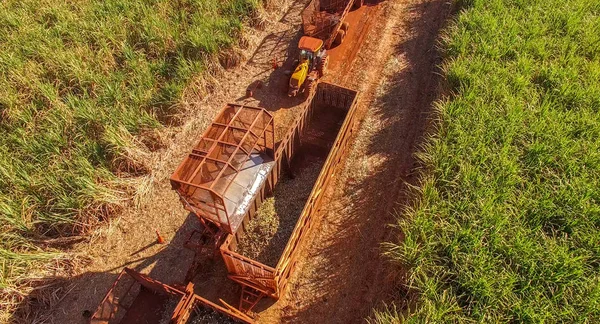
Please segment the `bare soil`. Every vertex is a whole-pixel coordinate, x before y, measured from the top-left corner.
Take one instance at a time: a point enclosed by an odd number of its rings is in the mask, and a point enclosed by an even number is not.
[[[260,313],[258,320],[265,323],[286,322],[344,323],[362,321],[379,302],[394,299],[393,280],[381,255],[380,244],[388,239],[393,209],[409,202],[404,190],[413,179],[412,173],[416,164],[412,155],[422,138],[436,93],[438,56],[435,47],[439,31],[450,11],[450,4],[440,0],[390,0],[382,3],[370,3],[351,13],[350,23],[356,27],[347,38],[348,42],[331,51],[332,65],[325,80],[363,91],[359,103],[359,114],[365,118],[344,171],[330,191],[324,204],[330,206],[315,225],[307,246],[301,252],[303,257],[286,291],[281,299]],[[194,216],[185,212],[169,184],[168,178],[210,122],[226,102],[237,101],[267,108],[275,114],[276,138],[281,138],[296,116],[303,99],[284,96],[288,77],[284,74],[295,58],[295,44],[300,35],[300,12],[308,1],[285,2],[279,11],[273,13],[264,31],[255,30],[248,34],[249,46],[245,51],[250,54],[239,67],[219,73],[214,79],[197,81],[199,85],[212,81],[213,89],[210,96],[199,99],[192,88],[184,104],[186,111],[183,125],[163,131],[168,147],[154,151],[149,163],[153,168],[146,180],[146,189],[135,205],[125,209],[122,215],[97,232],[91,240],[74,248],[73,255],[90,260],[68,276],[60,275],[39,279],[42,285],[55,289],[55,298],[41,300],[35,291],[23,301],[22,311],[14,315],[13,322],[86,323],[84,315],[93,312],[123,267],[127,266],[168,284],[182,284],[194,253],[183,248],[183,243],[198,224]],[[223,263],[217,260],[203,264],[195,281],[197,293],[210,300],[224,299],[234,305],[239,292],[237,285],[227,278]],[[254,98],[245,98],[247,86],[258,84],[263,86],[253,88]],[[170,244],[156,244],[156,229]],[[273,58],[281,67],[273,71]],[[360,51],[351,44],[361,44]]]

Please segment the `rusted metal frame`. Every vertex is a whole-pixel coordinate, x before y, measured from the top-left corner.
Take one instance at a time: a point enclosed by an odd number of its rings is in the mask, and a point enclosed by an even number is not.
[[[274,288],[266,290],[260,283],[251,281],[246,269],[246,274],[240,274],[238,271],[234,274],[229,274],[228,277],[233,280],[245,285],[251,286],[256,289],[263,292],[272,297],[277,298],[279,294],[276,276],[277,270],[273,268],[234,252],[228,248],[234,236],[229,234],[221,249],[223,257],[232,263],[232,267],[237,270],[236,264],[245,263],[252,269],[260,269],[264,271],[267,267],[270,273],[276,275],[272,278],[262,278],[273,280]],[[315,108],[316,104],[313,103],[314,93],[308,100],[300,119],[298,118],[278,148],[276,152],[276,164],[279,166],[284,156],[290,161],[294,153],[299,144],[300,138],[307,126]],[[271,184],[274,188],[276,183]],[[280,172],[280,170],[275,170],[275,172]],[[242,264],[242,268],[247,268]]]
[[[279,297],[278,286],[275,276],[271,278],[267,277],[253,277],[249,275],[240,275],[228,274],[228,278],[233,281],[238,283],[243,286],[248,286],[260,291],[269,296],[276,299]]]
[[[170,323],[177,324],[182,323],[180,324],[185,324],[189,318],[191,311],[193,311],[194,302],[194,298],[195,294],[194,295],[193,288],[188,297],[183,300],[183,303],[179,303],[171,319]],[[181,305],[181,308],[178,307]],[[186,292],[187,294],[187,289]]]
[[[161,290],[169,294],[174,295],[179,295],[183,296],[185,293],[178,289],[172,287],[154,279],[153,279],[146,275],[141,274],[129,268],[124,268],[125,273],[126,272],[143,286],[156,292],[156,290]]]
[[[191,300],[193,299],[194,293],[194,284],[190,282],[186,285],[185,290],[184,296],[181,299],[176,306],[171,317],[170,323],[176,323],[178,319],[186,308]]]
[[[255,124],[263,114],[260,114],[265,111],[260,111],[262,112],[258,114],[257,114],[255,118],[249,127],[247,132],[244,135],[240,141],[240,148],[242,148],[241,145],[245,140],[248,135],[249,132],[257,138],[251,146],[253,150],[258,143],[258,142],[264,135],[269,126],[272,122],[273,121],[273,117],[271,116],[267,116],[270,118],[266,125],[259,134],[255,134],[252,130],[253,129]],[[252,153],[250,151],[247,156],[248,156]],[[232,158],[231,156],[230,159]]]
[[[136,272],[128,268],[124,268],[119,275],[90,319],[91,320],[98,319],[99,313],[104,309],[107,304],[116,306],[128,311],[130,307],[126,307],[118,302],[109,302],[108,299],[110,295],[116,298],[120,298],[128,295],[135,284],[139,284],[154,292],[160,291],[174,295],[184,296],[184,292],[159,282],[149,277]],[[117,286],[126,276],[132,279],[133,281],[125,291],[121,295],[117,296],[114,292]],[[111,319],[114,314],[115,314],[112,306],[108,315],[108,319]]]
[[[214,209],[214,211],[209,210],[201,207],[202,206],[193,206],[184,198],[178,193],[180,197],[190,208],[197,216],[198,214],[198,209],[215,216],[220,225],[221,223],[221,219],[219,215],[218,211],[223,211],[225,214],[228,222],[227,226],[231,232],[231,228],[228,216],[224,204],[220,204],[204,202],[204,204]],[[201,190],[207,190],[212,197],[214,201],[216,201],[215,197],[217,197],[219,201],[223,202],[223,197],[219,194],[215,192],[212,188],[201,185],[195,184],[188,181],[176,180],[180,183],[182,183]],[[210,160],[220,162],[226,164],[221,160],[212,158],[205,156],[203,160],[200,165],[208,158]],[[222,170],[224,170],[225,166]]]
[[[337,24],[339,24],[339,22],[335,23],[337,22],[332,21],[331,23],[322,23],[321,27],[317,25],[317,27],[318,31],[311,34],[309,36],[317,38],[321,38],[321,34],[326,34],[329,29],[333,27]],[[337,15],[332,15],[331,13],[331,16],[335,16]]]
[[[251,109],[257,109],[257,108],[235,104],[229,104],[225,107],[240,107],[240,108],[234,115],[230,121],[238,115],[244,107]],[[200,139],[209,137],[207,135],[211,129],[210,125],[203,133]],[[179,178],[179,174],[182,167],[183,168],[184,164],[182,162],[175,171],[174,175],[175,173]],[[221,110],[221,111],[216,118],[218,119],[222,117],[225,114],[226,108]],[[213,149],[216,144],[217,143],[214,143],[208,148],[207,153],[212,149]],[[225,129],[218,139],[214,139],[210,138],[212,140],[217,140],[221,138],[226,129]],[[192,177],[193,178],[197,174],[197,170],[196,169]],[[204,161],[203,159],[198,166],[201,166]]]
[[[230,234],[225,243],[221,247],[221,253],[228,270],[228,277],[232,280],[244,285],[250,286],[267,294],[274,297],[277,293],[277,285],[275,278],[276,269],[273,268],[234,252],[228,248],[233,236]]]
[[[280,143],[275,154],[275,160],[279,161],[282,155],[287,152],[293,151],[287,147],[289,142],[294,140],[291,138],[295,137],[295,130],[300,127],[303,130],[306,126],[305,121],[309,115],[309,111],[314,107],[311,107],[311,103],[313,98],[315,94],[311,94],[307,101],[305,108],[301,114],[301,118],[296,119],[293,125]],[[291,158],[292,154],[288,157]]]
[[[263,117],[262,113],[266,112],[261,109],[252,122],[247,131],[242,138],[239,143],[237,147],[228,159],[227,164],[233,167],[230,162],[235,155],[237,151],[241,146],[244,142],[249,132],[254,126],[259,119]],[[254,142],[251,146],[253,150],[262,136],[263,137],[266,131],[273,122],[273,117],[269,114],[266,115],[270,118],[266,125],[266,126],[261,132],[260,136],[257,136]],[[232,233],[232,228],[230,219],[229,214],[224,207],[225,216],[227,220],[228,232]],[[227,184],[224,190],[225,193],[233,182],[231,179]],[[225,169],[224,167],[220,172],[215,179],[219,179],[222,175]],[[247,152],[242,148],[242,149],[246,154],[246,159],[252,154]],[[216,181],[214,181],[210,188],[211,191],[214,192],[212,189]],[[235,172],[239,172],[239,169],[234,168]],[[219,195],[220,198],[223,202],[223,196]],[[240,111],[244,108],[241,106]],[[233,121],[235,117],[231,119]],[[220,220],[217,214],[217,218]],[[237,174],[233,177],[237,176]]]
[[[253,121],[248,129],[245,133],[244,135],[237,145],[236,149],[234,149],[234,151],[229,157],[227,161],[227,164],[231,166],[236,172],[240,172],[237,168],[233,167],[231,163],[230,162],[237,151],[246,138],[248,134],[250,129],[253,128],[253,127],[258,120],[260,113],[255,116],[255,117]],[[225,169],[224,167],[219,173],[215,179],[219,179],[223,173]],[[238,115],[237,113],[231,121],[232,123]],[[210,187],[212,189],[215,183],[214,180]],[[219,138],[219,140],[223,137],[224,131]],[[243,107],[238,111],[239,114],[243,108]],[[249,154],[248,152],[246,157],[249,157],[250,153]],[[225,191],[226,191],[229,185],[225,188],[224,192]]]
[[[238,283],[243,286],[247,286],[262,292],[263,293],[268,296],[277,299],[279,298],[278,286],[277,282],[275,278],[252,278],[247,275],[228,275],[229,279]]]
[[[186,304],[184,309],[182,309],[174,324],[186,324],[192,313],[197,311],[195,310],[201,307],[207,307],[212,309],[216,312],[221,313],[233,319],[241,321],[245,323],[250,324],[254,322],[252,318],[240,312],[223,301],[219,300],[226,306],[224,307],[220,306],[194,293],[188,300]]]
[[[181,298],[173,312],[170,323],[179,324],[185,324],[193,311],[200,307],[209,307],[214,311],[220,313],[233,319],[241,321],[248,324],[253,323],[252,318],[234,309],[226,303],[221,301],[228,308],[222,307],[194,294],[193,283],[189,283],[186,287],[185,291],[181,291],[170,286],[162,283],[149,277],[138,273],[127,268],[123,269],[111,288],[90,320],[111,320],[113,315],[112,308],[108,318],[97,318],[97,312],[107,304],[107,299],[110,295],[117,297],[113,292],[116,287],[126,274],[134,281],[123,295],[128,295],[134,284],[138,284],[154,291],[155,286],[160,286],[162,291],[176,295],[181,296]],[[117,303],[115,305],[127,310],[127,308]]]
[[[276,269],[259,262],[251,259],[228,249],[227,250],[223,252],[228,255],[232,258],[251,265],[265,272],[274,274],[276,271]]]
[[[259,136],[252,131],[252,130],[241,127],[230,125],[225,124],[216,122],[212,122],[212,125],[216,125],[224,127],[230,126],[228,127],[230,128],[242,131],[247,131],[249,130],[253,135],[257,136]]]
[[[131,278],[132,282],[122,295],[123,296],[127,296],[135,284],[139,282],[134,279],[136,278]],[[130,307],[126,307],[119,302],[114,302],[110,305],[114,305],[123,309],[126,311],[128,311]],[[112,308],[109,314],[109,318],[112,318],[113,312]],[[115,287],[117,286],[116,285],[120,279],[120,276],[115,282]],[[103,309],[104,307],[104,301],[101,305]],[[108,296],[112,290],[112,288],[107,295]],[[117,295],[112,295],[115,296]]]
[[[305,110],[301,113],[301,118],[298,118],[278,148],[278,156],[276,159],[278,165],[284,164],[284,167],[291,172],[291,161],[296,151],[295,147],[300,145],[300,137],[304,132],[312,115],[314,110],[314,106],[312,103],[314,96],[314,94],[308,99]],[[278,168],[277,173],[278,178],[282,170]]]
[[[232,166],[229,162],[222,160],[210,157],[207,155],[197,155],[198,157],[202,157],[202,160],[198,165],[194,171],[194,173],[188,178],[191,179],[195,178],[197,174],[201,169],[202,165],[207,161],[205,160],[210,160],[214,162],[219,162],[225,164],[225,165],[215,179],[215,180],[219,178],[220,175],[223,171],[228,164],[232,169],[233,169],[237,171],[237,169]],[[197,185],[196,187],[201,188],[211,189],[213,184],[214,184],[214,180],[210,187],[206,187]],[[215,142],[211,147],[208,152],[210,152],[216,146],[218,142],[216,140]],[[194,152],[189,154],[194,155]]]
[[[210,160],[214,162],[219,162],[225,164],[229,164],[234,170],[239,171],[239,170],[232,165],[227,162],[229,161],[222,160],[217,158],[209,157],[205,155],[201,155],[192,152],[188,154],[191,155],[201,157],[203,158],[203,160],[200,164],[204,163],[204,160]],[[195,187],[200,188],[210,189],[210,187],[208,187],[201,185],[194,185]],[[225,143],[225,144],[236,147],[235,145],[230,145],[232,144]],[[195,174],[189,178],[194,178],[196,174]],[[217,179],[218,177],[214,178]]]
[[[224,212],[227,218],[227,214],[222,198],[217,194],[212,191],[213,190],[208,189],[212,195],[213,200],[217,201],[218,200],[222,202],[222,204],[204,202],[198,206],[192,208],[195,210],[199,210],[214,216],[217,219],[214,222],[210,217],[206,217],[209,221],[220,227],[224,225],[221,222],[221,218],[218,213],[220,211]],[[213,210],[207,209],[202,206],[205,205],[212,208]],[[201,215],[195,214],[199,216],[203,216]],[[201,218],[203,217],[198,217]],[[229,230],[230,232],[230,227]]]
[[[320,176],[315,183],[313,191],[293,232],[296,236],[291,237],[287,245],[277,266],[278,274],[278,278],[283,278],[286,282],[282,282],[281,290],[287,281],[287,276],[293,266],[295,260],[294,251],[300,244],[304,235],[310,228],[310,217],[315,210],[317,211],[322,197],[321,190],[328,185],[330,177],[334,174],[339,161],[339,149],[342,148],[342,156],[347,150],[347,137],[353,127],[354,113],[355,101],[353,101],[338,135],[330,152],[330,157],[323,167]]]
[[[218,208],[222,206],[221,204],[210,203],[208,202],[204,202],[204,205],[211,207],[216,210],[225,210],[221,208]],[[182,196],[178,192],[178,194],[183,201],[184,201],[186,205],[190,207],[191,211],[193,211],[197,209],[197,207],[193,206]],[[180,183],[186,184],[192,186],[194,186],[194,184],[187,182],[183,182],[183,181]],[[212,190],[203,188],[201,187],[195,187],[199,189],[203,189],[207,190],[212,193]],[[200,209],[210,213],[210,211],[206,209],[199,207]]]
[[[263,111],[272,117],[272,114],[267,111],[264,111],[264,109],[259,107],[249,106],[241,104],[231,103],[226,104],[229,106],[238,107],[242,107],[246,109],[249,109]],[[232,119],[233,121],[233,118]]]
[[[191,211],[198,215],[197,211],[198,209],[207,213],[210,213],[215,215],[217,219],[219,218],[217,214],[210,210],[199,206],[194,206],[191,204],[178,192],[180,199],[184,201],[186,205],[190,208],[190,212]],[[203,204],[210,207],[216,211],[225,211],[223,204],[218,204],[214,203],[204,202]],[[185,184],[200,189],[206,190],[210,193],[215,195],[219,199],[221,199],[213,190],[202,187],[199,187],[192,183],[185,181],[179,181],[179,183]],[[213,199],[214,201],[214,196]]]
[[[239,307],[240,311],[247,313],[252,310],[252,309],[266,294],[251,287],[247,286],[243,286],[241,291]],[[257,293],[253,292],[257,290]]]
[[[201,161],[199,165],[195,169],[191,178],[193,179],[196,176],[200,169],[203,163],[205,162],[206,156],[205,156],[203,161]],[[229,122],[229,124],[239,115],[244,108],[244,106],[240,105],[236,105],[241,108],[236,112]],[[228,126],[227,126],[225,130],[221,133],[217,139],[218,140],[222,140],[222,139],[224,135],[227,130]],[[208,150],[208,152],[212,151],[216,146],[218,142],[214,142]],[[221,174],[223,172],[224,168],[221,170]],[[218,175],[217,178],[215,179],[218,179]]]
[[[254,320],[247,315],[240,311],[234,307],[230,305],[221,299],[218,300],[225,306],[225,308],[232,313],[241,320],[249,324],[254,323]]]
[[[220,224],[220,222],[218,222],[218,216],[217,212],[222,209],[216,207],[212,207],[212,210],[208,208],[198,207],[193,207],[192,205],[192,210],[194,214],[198,216],[200,218],[205,218],[214,223],[216,222]],[[205,214],[208,214],[215,218],[215,220],[212,220],[211,217],[205,217]]]
[[[132,282],[127,289],[123,295],[123,296],[127,296],[130,292],[134,285],[139,282],[132,277],[133,281]],[[126,307],[122,305],[120,304],[122,303],[117,303],[116,305],[121,307],[126,310],[129,310],[130,307]]]
[[[315,107],[313,102],[314,93],[308,100],[300,119],[298,118],[278,148],[275,154],[276,164],[279,166],[284,156],[290,161],[296,148],[299,143],[299,138],[306,128]],[[222,246],[221,250],[225,257],[228,253],[232,258],[232,262],[238,261],[247,263],[251,266],[263,269],[267,267],[275,273],[276,270],[261,263],[236,253],[228,249],[229,246],[234,236],[230,236]],[[265,288],[254,287],[262,291]],[[243,275],[238,274],[235,276],[243,277]],[[277,184],[273,182],[273,187]],[[278,169],[274,172],[280,172]],[[272,295],[270,291],[268,294]]]
[[[323,188],[327,186],[332,172],[328,170],[323,173],[325,169],[330,169],[332,165],[336,168],[339,163],[339,147],[343,148],[342,155],[346,155],[348,142],[344,137],[352,127],[347,127],[354,119],[358,92],[342,87],[334,87],[323,83],[323,90],[317,93],[318,99],[336,106],[348,107],[348,97],[353,97],[344,121],[339,131],[327,161],[322,170],[321,174],[305,207],[309,216],[318,211]],[[297,257],[294,252],[303,241],[311,227],[310,217],[300,218],[298,222],[286,249],[293,244],[294,248],[288,252],[284,251],[279,261],[282,265],[276,265],[277,274],[273,281],[277,285],[275,294],[266,293],[272,297],[276,298],[287,283],[287,278],[295,263]],[[228,269],[234,269],[234,273],[230,273],[229,277],[233,280],[261,291],[265,290],[262,282],[252,281],[253,277],[257,279],[255,275],[249,274],[248,270],[256,271],[261,269],[263,264],[237,254],[238,258],[232,257],[235,252],[227,249],[233,238],[231,234],[221,248],[222,254],[227,261]],[[285,153],[293,153],[295,146],[292,137],[296,137],[296,133],[290,131],[282,143],[278,147],[276,153],[276,161],[278,166]],[[308,115],[314,113],[314,109],[318,103],[311,98],[302,119],[306,119]],[[302,128],[306,126],[305,120],[298,120],[293,128]],[[345,146],[340,145],[339,140],[344,139]],[[276,167],[274,172],[281,172]],[[245,270],[240,273],[239,267]],[[328,174],[324,179],[323,174]],[[297,242],[291,243],[292,239]]]
[[[252,144],[252,149],[254,149],[261,137],[262,138],[263,138],[268,128],[268,125],[272,125],[273,118],[272,116],[268,116],[271,118],[267,124],[267,127],[264,128],[261,132],[260,136],[256,136],[254,133],[253,135],[257,137],[256,141]],[[254,124],[258,119],[259,114],[257,117],[253,122],[250,127],[250,130],[254,125]],[[243,142],[248,134],[247,132],[242,139],[241,138],[240,143],[243,143]],[[228,191],[227,190],[233,181],[232,181],[227,184],[227,185],[224,191]],[[229,161],[232,159],[235,154],[234,150],[234,154],[230,155]],[[247,153],[246,158],[250,157],[250,153]],[[235,170],[239,172],[238,168]],[[241,148],[241,144],[240,145],[239,147]],[[218,178],[221,175],[219,174]],[[245,149],[244,152],[246,152]]]
[[[203,187],[194,184],[186,181],[179,181],[179,183],[188,185],[198,189],[202,189],[214,194],[217,198],[221,199],[219,195],[214,192],[213,190]],[[226,209],[220,208],[223,205],[219,204],[211,203],[207,202],[203,202],[204,205],[206,205],[215,209],[222,210],[224,211]],[[180,195],[181,199],[189,206],[194,210],[199,207],[192,206],[184,197]],[[205,211],[209,212],[211,212],[205,209],[204,209]]]
[[[237,144],[225,141],[208,138],[203,138],[200,140],[206,140],[223,144],[235,147],[239,144]],[[196,151],[204,153],[204,152],[194,148],[193,150],[192,148],[192,152],[193,154],[195,150]],[[242,147],[242,149],[245,153],[249,153],[244,149]],[[205,152],[208,153],[209,151]],[[194,153],[197,154],[198,156],[198,153]],[[222,161],[226,162],[223,160],[222,160]],[[202,156],[204,156],[203,154]]]

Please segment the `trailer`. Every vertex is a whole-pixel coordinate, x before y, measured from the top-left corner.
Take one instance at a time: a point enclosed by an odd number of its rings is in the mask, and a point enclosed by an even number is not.
[[[207,323],[201,319],[218,319],[220,323],[252,323],[252,319],[236,310],[224,302],[225,307],[220,306],[205,299],[198,295],[194,294],[194,285],[190,282],[182,289],[167,285],[128,268],[124,268],[115,281],[90,319],[89,324],[117,324],[134,323],[157,324],[176,324]],[[194,321],[194,317],[204,317]],[[212,324],[218,321],[207,321]]]
[[[279,298],[284,290],[297,262],[299,248],[305,240],[313,225],[313,220],[322,208],[321,202],[330,182],[334,179],[344,160],[350,146],[351,140],[358,124],[355,115],[358,91],[327,83],[319,83],[317,90],[304,106],[302,114],[278,146],[274,156],[275,163],[257,197],[256,209],[261,201],[278,189],[277,182],[284,173],[293,172],[294,161],[303,158],[322,158],[324,162],[321,167],[319,174],[306,201],[288,241],[276,265],[270,266],[237,252],[237,244],[244,235],[245,226],[240,226],[237,232],[228,234],[220,249],[220,251],[228,271],[228,277],[242,285],[242,295],[240,300],[239,309],[244,312],[251,310],[263,296]],[[246,224],[255,216],[256,208],[248,213],[242,224]]]
[[[345,20],[348,13],[352,9],[360,8],[363,4],[364,0],[311,0],[307,7],[301,13],[303,29],[304,35],[323,40],[326,49],[330,49],[332,46],[341,44],[350,26]]]

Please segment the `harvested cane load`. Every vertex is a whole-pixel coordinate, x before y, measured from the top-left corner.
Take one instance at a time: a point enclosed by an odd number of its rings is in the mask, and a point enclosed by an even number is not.
[[[324,161],[322,159],[312,161],[297,171],[293,179],[288,177],[281,180],[275,189],[273,197],[267,198],[259,208],[254,218],[249,221],[245,234],[238,243],[237,249],[238,253],[270,266],[275,267],[295,227],[298,219],[317,179]]]

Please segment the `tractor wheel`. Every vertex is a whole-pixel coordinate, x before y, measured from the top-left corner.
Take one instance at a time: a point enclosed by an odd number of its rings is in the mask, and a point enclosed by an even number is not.
[[[349,28],[349,23],[347,22],[343,22],[340,27],[340,30],[342,30],[347,33],[347,32]]]
[[[352,9],[358,9],[363,6],[364,2],[364,0],[354,0],[354,2],[352,6]]]
[[[313,79],[308,79],[304,82],[306,82],[305,88],[303,93],[306,98],[309,98],[316,90],[317,84],[317,80]]]
[[[340,29],[336,35],[335,40],[334,38],[334,43],[335,45],[339,45],[342,44],[344,38],[346,33],[345,31]]]
[[[317,68],[319,73],[320,77],[324,76],[327,72],[327,70],[329,58],[327,54],[325,54],[321,59]]]

